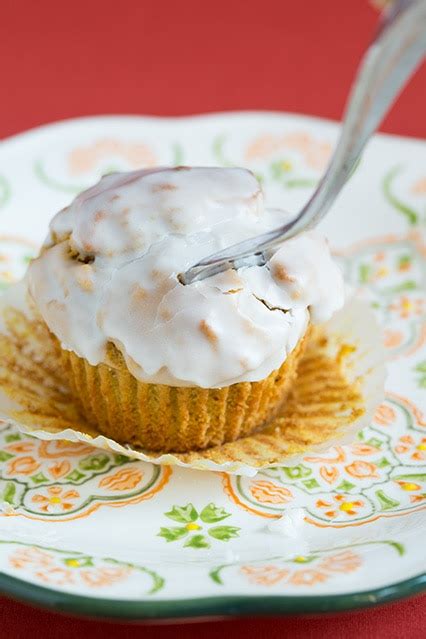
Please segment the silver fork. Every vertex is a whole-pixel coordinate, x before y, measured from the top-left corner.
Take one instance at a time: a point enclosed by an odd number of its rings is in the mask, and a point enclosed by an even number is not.
[[[338,143],[327,169],[314,193],[296,217],[284,226],[229,247],[202,260],[178,276],[181,283],[187,285],[231,268],[236,269],[246,266],[264,265],[271,256],[273,248],[303,231],[316,226],[326,214],[354,169],[368,140],[377,128],[395,99],[426,53],[426,0],[396,0],[382,18],[376,35],[363,57],[349,98]]]

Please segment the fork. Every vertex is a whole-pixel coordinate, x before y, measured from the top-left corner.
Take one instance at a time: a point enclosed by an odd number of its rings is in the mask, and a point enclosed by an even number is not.
[[[348,101],[339,140],[327,169],[312,196],[299,213],[287,224],[268,232],[233,245],[202,260],[177,277],[184,286],[227,270],[256,265],[263,266],[270,259],[274,248],[290,238],[317,225],[326,214],[353,171],[368,140],[378,127],[398,94],[402,89],[426,53],[426,0],[396,0],[382,17],[375,37],[362,58]]]

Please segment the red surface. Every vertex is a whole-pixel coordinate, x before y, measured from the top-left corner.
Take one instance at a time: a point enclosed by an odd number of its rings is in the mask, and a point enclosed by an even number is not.
[[[265,618],[183,624],[175,625],[149,625],[108,623],[95,620],[83,620],[72,617],[67,617],[38,610],[13,602],[0,599],[1,636],[8,639],[129,639],[195,639],[201,636],[204,639],[216,639],[220,636],[226,639],[321,639],[328,637],[332,639],[407,639],[424,639],[426,623],[426,595],[405,602],[372,609],[367,612],[346,613],[336,616],[301,618]]]
[[[366,0],[266,0],[164,1],[160,2],[92,0],[65,2],[52,1],[2,0],[0,16],[0,137],[4,137],[46,122],[81,115],[108,113],[131,113],[171,115],[234,109],[265,109],[303,112],[338,119],[359,57],[374,31],[377,15]],[[209,622],[200,626],[131,627],[132,636],[150,638],[184,637],[202,632],[205,639],[219,632],[232,636],[280,638],[291,634],[293,639],[328,636],[367,639],[399,637],[421,639],[426,625],[425,597],[378,609],[318,619],[272,619],[231,621],[219,626]],[[130,632],[124,625],[77,620],[31,609],[4,599],[0,603],[1,635],[10,639],[29,638],[122,637]],[[423,66],[387,118],[382,130],[426,138],[426,70]]]
[[[154,2],[143,0],[74,0],[70,2],[14,0],[1,0],[0,7],[0,138],[45,122],[81,115],[107,113],[181,114],[230,109],[268,109],[293,111],[340,119],[344,101],[360,56],[374,30],[378,12],[365,0],[166,0]],[[426,87],[426,69],[424,65],[386,120],[384,130],[407,135],[426,136]]]

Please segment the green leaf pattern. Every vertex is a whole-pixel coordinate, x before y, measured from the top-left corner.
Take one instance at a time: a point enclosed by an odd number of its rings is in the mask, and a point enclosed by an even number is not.
[[[395,179],[403,169],[399,166],[395,166],[387,173],[383,181],[383,192],[385,197],[388,202],[396,211],[404,216],[409,224],[409,225],[414,226],[418,224],[419,216],[415,210],[395,195],[393,188]]]
[[[182,523],[187,523],[194,522],[198,518],[198,514],[196,510],[190,502],[187,506],[174,506],[170,512],[164,513],[167,517],[175,521]]]
[[[200,517],[203,522],[208,523],[213,523],[221,521],[230,516],[230,513],[226,512],[222,507],[216,507],[213,503],[209,503],[201,512]]]
[[[191,537],[185,542],[184,547],[189,547],[198,549],[209,548],[210,544],[203,534],[198,534]]]
[[[199,513],[191,502],[183,506],[174,505],[171,510],[165,513],[165,516],[184,525],[179,527],[161,527],[156,536],[164,538],[168,542],[173,542],[186,538],[183,547],[198,549],[203,549],[210,548],[211,544],[211,539],[223,542],[227,542],[230,540],[239,536],[240,527],[224,525],[216,526],[209,526],[222,521],[231,516],[223,507],[217,506],[213,503],[208,503]]]
[[[417,383],[420,388],[426,388],[426,359],[415,366],[414,369],[417,375]]]

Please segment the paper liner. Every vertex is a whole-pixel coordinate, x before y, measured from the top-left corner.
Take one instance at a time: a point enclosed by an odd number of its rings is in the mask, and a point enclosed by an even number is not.
[[[370,423],[375,409],[384,397],[385,366],[381,332],[369,307],[365,302],[353,299],[320,330],[314,331],[299,369],[297,380],[282,412],[263,431],[233,442],[205,450],[185,453],[159,453],[125,446],[100,434],[84,422],[72,400],[61,364],[61,351],[50,338],[46,326],[34,317],[26,301],[25,283],[12,286],[0,299],[0,418],[17,426],[20,430],[41,439],[78,441],[152,463],[252,476],[260,469],[278,465],[291,466],[298,464],[306,453],[322,452],[332,446],[353,442],[357,432]]]
[[[62,359],[72,394],[84,419],[101,434],[122,444],[153,451],[180,453],[206,449],[249,436],[258,431],[277,414],[291,389],[297,373],[298,364],[304,352],[310,331],[309,327],[305,334],[280,367],[262,380],[255,382],[242,382],[221,388],[175,387],[138,381],[130,372],[120,352],[111,344],[107,350],[107,363],[91,366],[89,362],[70,351],[62,351]]]

